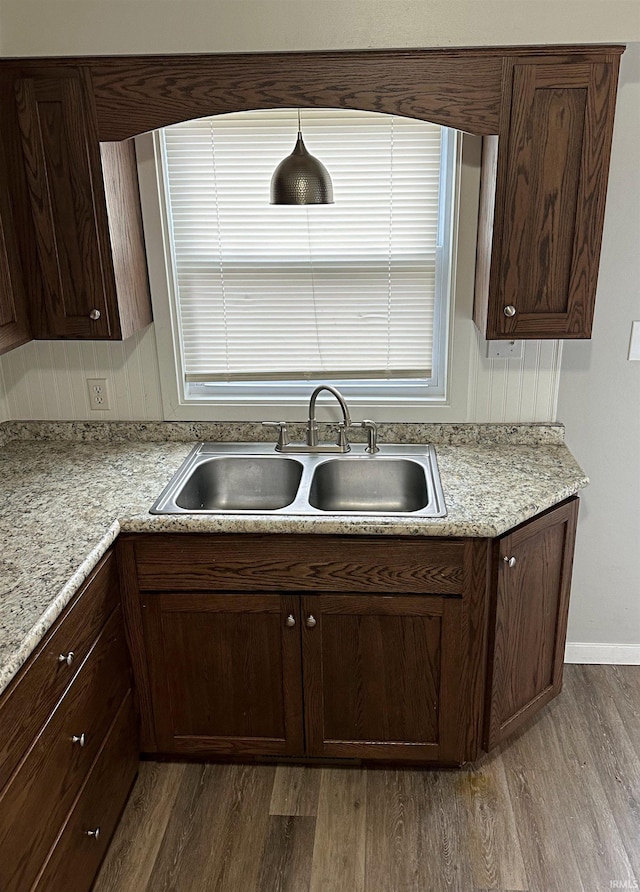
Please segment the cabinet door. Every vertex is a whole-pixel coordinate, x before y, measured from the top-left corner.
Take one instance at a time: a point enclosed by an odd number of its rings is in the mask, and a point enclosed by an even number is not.
[[[153,711],[158,751],[163,753],[186,754],[301,754],[303,750],[302,727],[302,702],[298,597],[273,594],[168,594],[145,594],[142,605]]]
[[[335,594],[302,597],[303,660],[307,753],[316,756],[393,760],[454,762],[463,760],[456,730],[462,673],[461,646],[462,599],[457,597]]]
[[[523,525],[498,541],[495,552],[497,587],[492,609],[489,656],[489,693],[485,748],[490,750],[558,694],[561,688],[578,500],[575,499]]]
[[[83,72],[71,69],[51,71],[37,69],[17,80],[16,95],[27,179],[41,272],[44,281],[47,317],[47,332],[36,332],[40,336],[79,338],[89,337],[104,338],[113,334],[110,302],[112,286],[105,260],[110,252],[98,141],[89,107]]]
[[[504,118],[511,121],[507,132],[500,136],[496,169],[495,164],[495,141],[488,142],[483,175],[490,179],[490,169],[497,170],[486,332],[488,338],[588,338],[591,334],[604,214],[615,103],[618,58],[596,62],[519,60],[513,65],[511,104],[504,111]],[[476,309],[477,324],[483,314]],[[482,222],[479,243],[483,246]]]

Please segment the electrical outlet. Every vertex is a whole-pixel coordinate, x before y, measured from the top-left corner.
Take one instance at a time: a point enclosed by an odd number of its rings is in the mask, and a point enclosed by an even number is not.
[[[522,341],[498,340],[489,340],[487,343],[487,358],[497,358],[501,359],[518,358],[522,357]]]
[[[89,398],[89,402],[91,410],[99,410],[106,411],[110,409],[109,400],[109,394],[107,386],[107,379],[103,378],[98,378],[94,379],[87,379],[87,383]]]

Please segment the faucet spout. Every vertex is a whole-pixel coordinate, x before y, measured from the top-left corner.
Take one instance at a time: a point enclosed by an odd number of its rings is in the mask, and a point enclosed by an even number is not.
[[[333,386],[326,384],[321,384],[315,388],[311,396],[309,404],[309,415],[306,434],[306,443],[289,441],[287,422],[263,422],[264,425],[277,428],[279,432],[278,441],[275,447],[276,451],[290,453],[347,453],[351,451],[351,447],[349,443],[349,432],[351,427],[364,428],[368,433],[368,445],[365,451],[371,454],[378,452],[376,423],[368,420],[356,423],[352,422],[350,414],[346,401],[341,393]],[[342,411],[343,419],[338,426],[337,442],[333,443],[318,443],[318,426],[316,418],[316,406],[317,398],[324,390],[335,397]]]
[[[326,384],[320,384],[313,392],[310,399],[309,408],[309,415],[307,431],[307,445],[312,446],[317,446],[318,442],[318,431],[315,413],[316,402],[319,395],[322,391],[326,391],[332,394],[337,400],[342,411],[343,417],[344,431],[346,432],[351,425],[351,417],[345,400],[341,393],[333,386]]]

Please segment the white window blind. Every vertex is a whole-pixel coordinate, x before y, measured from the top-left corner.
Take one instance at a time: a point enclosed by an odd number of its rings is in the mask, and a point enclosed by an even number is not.
[[[276,165],[293,150],[297,131],[297,109],[237,113],[185,122],[163,130],[164,163],[176,299],[186,382],[301,379],[428,378],[432,367],[438,254],[441,127],[409,118],[349,110],[302,110],[302,132],[308,150],[325,164],[333,180],[335,204],[322,206],[270,206],[270,180]]]

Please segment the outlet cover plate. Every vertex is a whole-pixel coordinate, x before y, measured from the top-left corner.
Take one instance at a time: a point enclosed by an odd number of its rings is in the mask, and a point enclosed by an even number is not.
[[[106,411],[110,411],[109,394],[106,378],[96,378],[92,379],[87,379],[87,384],[89,399],[89,403],[91,410]]]

